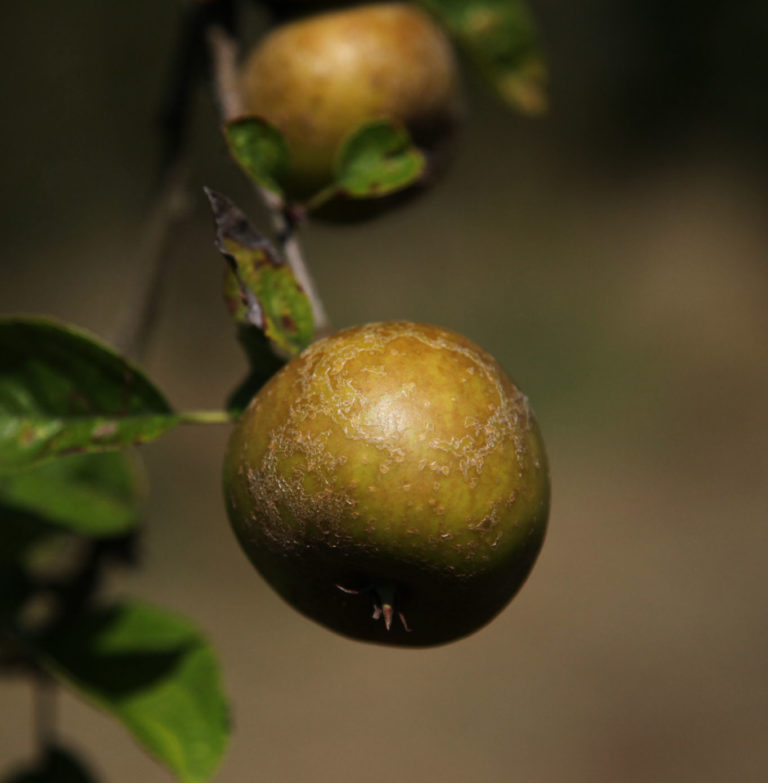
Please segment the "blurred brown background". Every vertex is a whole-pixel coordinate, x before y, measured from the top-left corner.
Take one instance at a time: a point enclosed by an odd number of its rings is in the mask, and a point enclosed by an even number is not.
[[[307,253],[336,325],[399,317],[431,321],[462,331],[494,353],[530,396],[548,442],[554,493],[549,538],[529,582],[501,617],[472,638],[435,650],[403,651],[367,646],[336,637],[285,608],[251,569],[229,533],[220,498],[219,465],[227,435],[225,426],[180,431],[144,449],[151,479],[143,571],[114,577],[113,593],[139,595],[186,613],[207,630],[220,652],[233,707],[234,739],[216,781],[404,781],[515,781],[537,783],[760,781],[768,779],[768,487],[768,235],[766,181],[768,125],[768,13],[763,3],[536,0],[552,66],[552,110],[544,120],[524,120],[501,107],[469,76],[469,117],[453,171],[429,196],[374,223],[347,228],[311,225],[305,232]],[[142,274],[134,264],[158,147],[153,124],[176,34],[177,2],[5,2],[0,26],[2,191],[0,311],[52,314],[109,337],[125,315]],[[221,266],[200,187],[205,183],[230,195],[266,226],[247,184],[227,161],[210,101],[201,94],[192,135],[194,213],[180,228],[169,259],[172,281],[146,365],[178,407],[217,407],[238,380],[244,366],[219,296]],[[61,703],[62,733],[109,782],[170,780],[111,719],[67,696]],[[31,695],[25,682],[1,680],[0,770],[32,754]]]

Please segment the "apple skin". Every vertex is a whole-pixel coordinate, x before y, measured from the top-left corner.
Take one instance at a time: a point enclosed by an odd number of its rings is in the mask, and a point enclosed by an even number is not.
[[[332,181],[335,158],[345,139],[366,122],[384,119],[405,125],[418,145],[438,158],[444,158],[461,109],[456,61],[450,42],[437,25],[423,12],[408,3],[382,3],[326,12],[282,25],[265,36],[246,59],[241,70],[241,87],[245,110],[266,119],[280,129],[286,139],[292,159],[287,184],[290,196],[301,199],[316,192]]]
[[[257,570],[287,602],[309,617],[343,635],[365,641],[413,647],[442,644],[470,634],[491,620],[514,596],[530,572],[544,539],[549,507],[549,477],[543,442],[527,400],[488,353],[455,332],[424,324],[396,321],[350,328],[315,343],[279,371],[254,397],[233,431],[224,465],[225,500],[233,530]],[[394,619],[390,629],[370,618],[373,605],[386,603],[385,591],[394,592]]]

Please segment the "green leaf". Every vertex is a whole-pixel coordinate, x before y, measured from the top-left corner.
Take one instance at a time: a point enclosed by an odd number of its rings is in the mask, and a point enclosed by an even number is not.
[[[90,612],[77,620],[59,635],[39,642],[44,663],[54,675],[74,687],[81,695],[117,717],[149,752],[172,770],[182,783],[201,783],[210,779],[225,751],[229,732],[228,708],[221,686],[218,664],[211,646],[189,622],[175,614],[136,602],[130,602]]]
[[[36,765],[16,771],[3,781],[5,783],[95,783],[96,779],[77,757],[69,751],[59,747],[51,747],[46,750],[45,758]]]
[[[421,4],[441,22],[505,102],[526,114],[539,114],[546,110],[547,102],[546,90],[547,70],[540,44],[537,26],[526,4],[521,0],[418,0]]]
[[[335,177],[335,188],[354,198],[372,198],[385,196],[415,183],[423,176],[426,164],[424,156],[412,143],[406,128],[393,125],[385,121],[376,121],[363,126],[346,141],[337,158]]]
[[[289,160],[289,152],[284,138],[279,130],[261,118],[248,116],[230,121],[224,125],[224,133],[232,157],[250,179],[258,185],[282,197],[283,190],[279,182],[285,175]]]
[[[254,328],[263,332],[277,351],[293,357],[310,344],[315,333],[311,305],[291,269],[267,240],[253,228],[243,213],[231,202],[221,195],[206,188],[217,226],[217,246],[229,265],[229,273],[225,287],[225,298],[236,325]]]
[[[180,417],[174,414],[163,396],[139,370],[112,350],[84,332],[43,318],[11,318],[0,320],[0,471],[24,467],[54,456],[75,452],[101,450],[152,440],[180,423]]]
[[[72,455],[24,470],[0,475],[0,526],[23,515],[30,515],[49,524],[79,534],[94,537],[110,537],[126,532],[136,525],[144,492],[143,476],[138,461],[121,452]]]

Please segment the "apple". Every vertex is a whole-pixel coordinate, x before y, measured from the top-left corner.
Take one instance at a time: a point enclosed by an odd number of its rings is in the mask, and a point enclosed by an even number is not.
[[[439,157],[454,128],[460,105],[457,69],[453,49],[443,32],[425,13],[407,3],[381,3],[321,13],[279,26],[265,36],[244,61],[241,71],[241,86],[245,110],[274,124],[285,136],[291,157],[289,191],[294,198],[304,198],[332,182],[335,158],[346,139],[368,121],[383,119],[405,125],[420,148]]]
[[[351,328],[317,342],[282,368],[255,396],[236,425],[229,444],[224,467],[224,493],[232,528],[255,568],[287,602],[312,619],[347,637],[390,645],[431,646],[462,638],[489,622],[510,601],[528,576],[543,542],[549,509],[549,477],[543,442],[528,401],[493,358],[470,340],[443,328],[397,320]]]

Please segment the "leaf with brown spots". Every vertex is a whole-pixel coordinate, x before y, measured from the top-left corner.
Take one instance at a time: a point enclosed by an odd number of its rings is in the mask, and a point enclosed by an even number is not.
[[[229,271],[225,284],[225,298],[233,319],[238,326],[247,330],[256,329],[266,335],[276,352],[284,356],[295,356],[311,343],[314,333],[314,326],[311,305],[290,267],[266,238],[255,230],[243,213],[227,198],[211,190],[206,189],[217,227],[217,247],[228,263]]]
[[[347,140],[339,155],[336,167],[334,188],[352,198],[375,198],[382,197],[403,189],[418,182],[424,175],[426,163],[423,153],[413,145],[406,128],[384,121],[376,121],[364,125]]]
[[[0,471],[26,467],[51,457],[69,453],[104,450],[152,440],[180,423],[183,417],[173,411],[163,396],[142,372],[111,349],[84,332],[44,318],[10,318],[0,320]]]
[[[287,167],[289,154],[285,140],[279,130],[264,120],[254,116],[246,116],[225,123],[224,132],[231,156],[253,182],[279,196],[283,197],[283,189],[280,183],[284,177]]]

